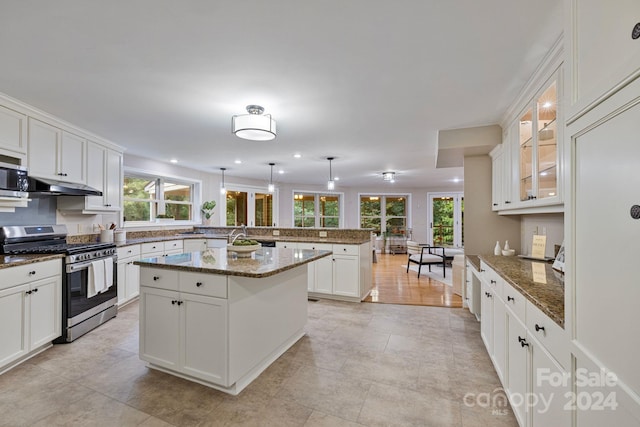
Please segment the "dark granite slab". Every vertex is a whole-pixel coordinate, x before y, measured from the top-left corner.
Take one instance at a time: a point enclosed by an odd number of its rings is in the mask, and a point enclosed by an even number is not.
[[[564,328],[564,282],[561,274],[552,269],[552,264],[529,260],[513,256],[509,257],[490,255],[480,255],[479,258],[500,275],[505,280],[560,326]],[[541,264],[544,268],[546,283],[537,282],[533,280],[532,263]]]
[[[48,254],[44,255],[0,255],[0,269],[13,267],[16,266],[40,262],[49,260],[54,259],[64,258],[65,254]]]
[[[185,253],[154,258],[145,258],[133,263],[143,267],[148,266],[166,269],[214,274],[259,278],[268,277],[330,255],[332,251],[301,250],[274,248],[259,248],[248,258],[241,258],[224,248],[212,248],[205,251]]]

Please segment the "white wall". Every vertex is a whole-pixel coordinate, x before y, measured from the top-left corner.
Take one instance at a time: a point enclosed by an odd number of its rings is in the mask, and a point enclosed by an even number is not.
[[[564,237],[564,214],[560,213],[554,214],[521,215],[521,246],[520,253],[529,254],[531,250],[532,239],[534,234],[547,235],[546,244],[545,256],[550,257],[554,257],[554,245],[562,245]]]

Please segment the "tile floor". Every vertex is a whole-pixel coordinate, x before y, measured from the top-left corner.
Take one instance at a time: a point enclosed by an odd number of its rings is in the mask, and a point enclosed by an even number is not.
[[[0,376],[0,426],[223,426],[227,425],[274,426],[518,426],[509,407],[486,407],[477,396],[501,399],[500,384],[479,336],[479,324],[466,310],[434,307],[375,304],[353,304],[321,300],[309,303],[307,334],[240,394],[234,397],[148,368],[138,358],[138,302],[122,308],[117,317],[71,344],[56,346]]]

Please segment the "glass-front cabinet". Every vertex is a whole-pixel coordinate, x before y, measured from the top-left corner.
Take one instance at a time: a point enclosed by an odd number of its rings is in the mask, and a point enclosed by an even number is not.
[[[551,205],[558,205],[562,204],[560,183],[561,171],[561,147],[558,143],[559,139],[557,122],[559,111],[558,102],[561,98],[559,94],[558,71],[551,78],[527,105],[519,116],[518,122],[514,126],[517,136],[517,148],[512,155],[517,156],[513,161],[514,181],[515,186],[514,191],[515,200],[519,202],[509,206],[504,206],[505,209],[512,209]]]

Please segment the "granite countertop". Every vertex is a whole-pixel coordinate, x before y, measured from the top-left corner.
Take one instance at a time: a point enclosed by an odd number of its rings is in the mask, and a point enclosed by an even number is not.
[[[304,242],[315,243],[338,244],[361,244],[369,242],[370,239],[341,238],[337,237],[332,238],[310,237],[281,236],[259,235],[250,235],[246,238],[262,241],[277,242]],[[190,233],[186,234],[181,234],[135,238],[128,239],[123,243],[117,243],[117,247],[127,246],[136,244],[185,239],[227,239],[228,234],[213,234],[207,233],[203,234],[197,233]]]
[[[66,256],[63,254],[25,255],[0,255],[0,269],[13,267],[28,264],[40,262],[55,259],[63,258]]]
[[[561,274],[552,269],[552,264],[540,262],[517,257],[509,257],[490,255],[480,255],[479,258],[483,261],[518,291],[522,293],[525,297],[559,325],[564,328],[564,283]],[[533,280],[532,264],[543,264],[546,280],[546,284]]]
[[[273,248],[259,248],[248,258],[239,258],[225,248],[211,248],[205,251],[185,253],[153,258],[145,258],[133,263],[145,267],[152,267],[175,270],[246,277],[257,278],[268,277],[330,255],[331,251],[300,250]]]
[[[475,269],[475,270],[479,271],[480,269],[480,259],[478,255],[466,255],[467,260],[470,262]]]

